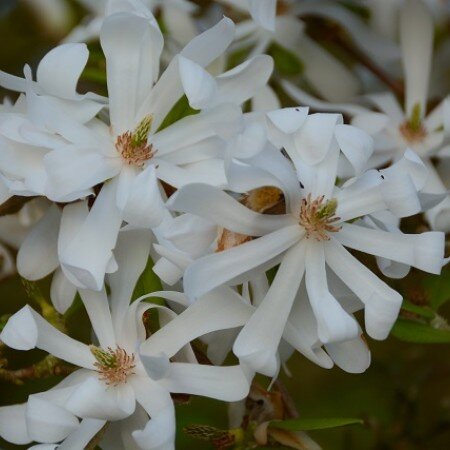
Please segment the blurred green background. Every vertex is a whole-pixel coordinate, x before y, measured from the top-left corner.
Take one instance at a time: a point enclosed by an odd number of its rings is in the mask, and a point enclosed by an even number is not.
[[[301,415],[305,417],[359,417],[364,419],[366,425],[311,432],[311,436],[326,450],[450,450],[450,344],[420,344],[401,341],[391,336],[386,342],[369,341],[373,359],[370,369],[362,375],[349,375],[339,369],[326,370],[319,368],[300,356],[293,356],[288,365],[293,377],[283,376],[283,380],[294,398]],[[35,67],[42,56],[58,42],[59,36],[48,32],[25,4],[11,0],[0,0],[0,70],[20,75],[25,62]],[[184,435],[182,431],[184,426],[192,424],[206,424],[227,429],[227,413],[225,404],[205,399],[193,399],[190,404],[177,406],[179,432],[177,442],[177,449],[207,449],[213,447]],[[6,405],[25,401],[29,393],[36,392],[53,385],[59,380],[55,376],[44,380],[32,381],[20,386],[0,380],[0,405]],[[0,282],[0,316],[14,313],[29,300],[20,279],[14,277]],[[8,368],[13,369],[27,366],[42,358],[42,352],[23,352],[5,351],[2,356],[9,360]],[[72,315],[68,325],[72,336],[87,340],[87,322],[84,312],[81,310]],[[442,280],[450,280],[450,271],[445,271],[441,278],[441,284],[437,285],[437,277],[427,277],[428,288],[438,290],[443,302],[450,297],[450,282]],[[441,316],[450,318],[450,308],[448,302],[438,311]],[[100,85],[91,81],[82,89],[102,89]],[[406,285],[416,285],[416,272],[409,276]],[[0,449],[21,448],[0,441]],[[74,6],[74,24],[83,11]],[[48,292],[48,283],[44,280],[42,287],[44,292]],[[268,380],[260,378],[261,383],[267,387]],[[6,94],[0,91],[0,98]]]

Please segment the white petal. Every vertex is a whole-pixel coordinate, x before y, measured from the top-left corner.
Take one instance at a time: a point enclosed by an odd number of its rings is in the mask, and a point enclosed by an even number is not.
[[[402,296],[387,285],[362,264],[340,245],[333,240],[325,246],[327,264],[336,274],[358,297],[365,305],[365,314],[366,328],[369,335],[376,339],[385,339],[388,335],[397,318],[402,302]]]
[[[233,351],[243,364],[249,365],[253,370],[268,376],[276,376],[279,369],[277,350],[286,325],[291,308],[302,280],[305,267],[305,250],[304,241],[287,252],[282,261],[275,278],[266,296],[239,335],[233,347]]]
[[[419,234],[404,234],[392,233],[379,230],[374,230],[351,224],[344,224],[342,230],[336,234],[336,239],[345,246],[350,248],[410,265],[424,271],[437,274],[441,273],[444,253],[444,241],[445,237],[444,233],[438,232],[427,232]]]
[[[369,135],[355,127],[348,125],[337,125],[335,131],[335,136],[342,151],[354,168],[356,173],[360,173],[366,169],[368,161],[373,151],[373,140]]]
[[[52,279],[50,295],[52,302],[56,309],[60,314],[64,314],[68,310],[72,304],[76,294],[77,290],[75,286],[69,281],[60,268],[58,268],[55,273]]]
[[[90,419],[84,419],[81,423],[77,430],[68,436],[57,448],[60,450],[84,450],[90,442],[100,431],[104,427],[106,422],[104,420]]]
[[[296,350],[316,364],[323,368],[329,368],[333,367],[333,362],[323,348],[318,336],[317,321],[315,317],[309,300],[307,295],[305,283],[303,282],[300,287],[299,291],[292,307],[290,315],[283,334],[283,340]]]
[[[217,226],[209,221],[194,215],[188,214],[183,214],[173,219],[164,232],[164,238],[170,241],[178,249],[190,255],[194,258],[205,254],[213,243],[217,236]]]
[[[133,226],[147,229],[154,228],[160,225],[164,217],[165,208],[161,196],[160,189],[156,175],[155,166],[151,165],[133,178],[129,187],[128,195],[123,210],[123,219]]]
[[[109,263],[112,257],[112,251],[116,244],[117,237],[122,221],[121,215],[115,204],[116,192],[116,184],[113,180],[103,185],[100,193],[86,219],[79,229],[73,234],[70,242],[60,253],[60,260],[63,267],[83,287],[96,290],[100,290],[103,286],[104,278]]]
[[[196,62],[204,67],[208,66],[212,62],[226,50],[233,40],[235,27],[233,21],[227,18],[223,18],[218,24],[198,36],[194,39],[182,50],[181,55],[191,60]]]
[[[228,104],[215,107],[202,113],[185,117],[163,130],[150,137],[150,142],[157,151],[157,158],[164,159],[164,155],[175,151],[183,151],[189,146],[218,135],[222,135],[222,133],[234,135],[241,123],[242,116],[240,108],[234,105]]]
[[[145,355],[156,354],[161,351],[171,357],[179,351],[183,346],[197,338],[213,331],[235,328],[244,325],[252,313],[252,308],[248,305],[244,303],[239,295],[229,288],[221,287],[205,295],[198,300],[177,317],[155,333],[141,345],[141,353]]]
[[[305,107],[300,107],[298,108],[285,108],[274,111],[268,112],[267,116],[271,123],[279,130],[284,133],[289,134],[295,133],[297,131],[301,128],[308,116],[309,108]]]
[[[394,95],[391,92],[371,94],[366,97],[381,111],[386,114],[394,125],[398,125],[404,121],[404,113],[398,101]]]
[[[257,213],[247,208],[220,189],[202,184],[191,184],[185,186],[172,196],[167,204],[170,209],[196,215],[232,231],[250,236],[257,236],[269,233],[294,223],[290,216],[284,215],[265,215]]]
[[[397,217],[407,217],[421,211],[421,207],[417,191],[412,180],[408,174],[405,178],[401,173],[397,173],[390,168],[379,172],[375,171],[366,172],[363,176],[356,179],[354,183],[344,187],[341,192],[337,195],[338,203],[337,215],[344,221],[385,210],[389,211]]]
[[[97,378],[97,375],[94,374],[77,387],[67,401],[65,406],[67,410],[80,417],[104,420],[121,420],[131,415],[135,409],[135,398],[133,389],[130,384],[123,384],[119,386],[108,386]]]
[[[234,24],[229,18],[224,18],[216,25],[193,39],[180,53],[184,57],[195,62],[203,67],[206,67],[225,51],[232,41],[234,36]],[[178,74],[178,59],[174,58],[152,90],[146,97],[142,103],[138,116],[144,116],[152,112],[156,113],[155,119],[153,124],[156,130],[178,99],[183,95],[183,91]]]
[[[111,293],[110,296],[112,318],[118,339],[122,332],[123,320],[129,305],[136,283],[145,267],[149,256],[151,240],[151,236],[149,232],[142,230],[128,230],[121,232],[114,253],[118,264],[120,268],[116,273],[109,275],[108,279]]]
[[[57,251],[57,238],[61,217],[60,209],[55,205],[51,205],[44,215],[34,226],[21,246],[17,258],[17,267],[21,276],[30,280],[37,280],[43,278],[56,269],[59,265]]]
[[[143,117],[136,117],[140,105],[145,97],[146,92],[150,89],[159,70],[159,58],[162,50],[163,42],[160,30],[146,19],[132,14],[122,13],[117,13],[108,17],[103,24],[100,36],[100,41],[107,60],[107,72],[111,122],[115,135],[119,135],[127,131],[132,131]]]
[[[196,364],[178,363],[172,363],[167,377],[161,380],[161,384],[171,392],[176,393],[185,393],[204,396],[230,402],[241,400],[248,395],[251,380],[241,366],[219,367]]]
[[[35,395],[31,395],[28,400],[26,412],[26,418],[29,435],[35,441],[45,443],[49,443],[61,441],[65,438],[72,432],[76,430],[79,424],[78,419],[72,414],[63,408],[54,404]]]
[[[115,335],[107,295],[105,289],[100,291],[80,290],[80,295],[87,312],[95,334],[99,341],[101,347],[105,348],[114,347],[117,341]]]
[[[346,101],[357,94],[360,88],[360,83],[358,79],[346,66],[315,42],[304,34],[299,46],[298,55],[305,63],[304,76],[324,99],[334,102],[339,102]]]
[[[150,416],[151,420],[147,424],[143,430],[138,430],[133,432],[133,436],[140,448],[148,450],[175,450],[175,434],[176,430],[175,419],[175,410],[169,392],[157,383],[148,378],[140,378],[133,380],[133,386],[135,390],[137,400]]]
[[[257,92],[254,96],[252,100],[252,107],[253,111],[259,111],[263,112],[276,110],[282,107],[280,102],[274,90],[269,86],[265,86],[260,89]]]
[[[222,74],[217,77],[218,89],[217,103],[222,103],[231,102],[240,105],[253,97],[259,89],[266,85],[273,71],[273,59],[266,55],[259,55]]]
[[[214,102],[218,88],[216,80],[200,65],[192,61],[187,59],[180,55],[178,57],[178,61],[180,76],[184,91],[189,101],[191,107],[198,110],[207,108]]]
[[[7,441],[15,444],[22,445],[30,443],[32,440],[28,433],[26,419],[25,420],[26,403],[20,405],[4,406],[0,407],[0,436]]]
[[[299,159],[309,165],[314,165],[320,163],[328,154],[333,145],[335,147],[334,138],[335,126],[342,122],[342,117],[337,114],[332,114],[317,113],[308,116],[304,124],[295,136],[295,145],[296,153],[294,156],[294,163]]]
[[[86,191],[103,182],[115,176],[119,172],[121,163],[119,158],[112,158],[102,154],[96,149],[63,148],[65,149],[52,151],[45,156],[44,161],[45,168],[48,175],[46,189],[46,194],[51,200],[65,202],[72,201],[83,196]]]
[[[274,260],[276,258],[302,238],[302,230],[296,225],[284,228],[252,241],[243,244],[226,251],[201,258],[193,263],[187,270],[184,277],[184,285],[185,293],[192,299],[200,297],[211,290],[223,284],[232,282],[239,278],[244,278],[247,273],[256,268],[267,269],[277,264]],[[270,267],[266,268],[264,263],[269,263]],[[239,260],[239,264],[235,263]]]
[[[89,53],[86,44],[74,44],[71,43],[58,46],[45,55],[38,66],[37,73],[37,81],[42,89],[49,94],[66,99],[75,99],[78,80],[88,61]]]
[[[306,256],[306,274],[305,276],[306,286],[311,305],[318,323],[318,335],[320,340],[325,343],[344,341],[358,336],[359,328],[355,319],[346,312],[335,298],[331,294],[328,289],[325,267],[325,260],[324,247],[321,243],[309,243]]]
[[[287,80],[281,80],[281,85],[288,95],[293,99],[298,102],[299,105],[304,105],[313,108],[318,111],[329,112],[347,113],[352,116],[369,112],[369,110],[358,105],[330,102],[325,101],[314,97],[294,84]]]
[[[349,373],[353,373],[357,374],[365,372],[370,365],[371,359],[370,351],[366,343],[363,339],[358,337],[358,338],[344,342],[327,344],[325,347],[327,351],[337,366]]]
[[[434,26],[432,16],[427,6],[420,0],[406,0],[401,11],[400,18],[400,37],[402,48],[403,65],[406,84],[406,111],[408,116],[411,116],[414,107],[418,104],[420,107],[421,118],[423,118],[426,112],[427,97],[433,48],[433,44]]]
[[[10,347],[19,350],[29,350],[34,348],[38,348],[66,361],[81,367],[92,368],[95,361],[89,349],[86,345],[79,342],[62,333],[47,322],[41,316],[28,306],[25,306],[18,312],[9,319],[0,336],[2,341]]]
[[[250,13],[253,19],[257,23],[264,28],[270,31],[275,31],[275,25],[277,4],[277,0],[248,0],[249,8]]]
[[[434,207],[425,212],[425,215],[433,230],[440,230],[446,232],[450,231],[450,199],[448,195],[448,191],[443,181],[445,177],[442,179],[430,161],[425,161],[428,169],[428,175],[426,183],[423,190],[428,193],[435,194],[447,194],[444,200]]]

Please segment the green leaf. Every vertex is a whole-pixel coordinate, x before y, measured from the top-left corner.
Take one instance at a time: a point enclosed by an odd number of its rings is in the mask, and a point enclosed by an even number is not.
[[[427,344],[442,343],[450,343],[450,330],[444,329],[438,329],[426,324],[400,318],[393,327],[392,335],[398,339],[407,342]]]
[[[442,272],[440,276],[436,275],[431,275],[427,276],[423,283],[423,287],[426,289],[432,309],[436,310],[445,303],[450,300],[450,269],[447,269]]]
[[[151,258],[149,258],[146,267],[140,277],[136,285],[133,295],[133,300],[134,300],[146,294],[154,292],[163,290],[163,287],[161,281],[158,276],[154,273],[153,268],[154,264]],[[160,298],[155,297],[150,299],[152,303],[155,303],[164,305],[164,300]]]
[[[271,45],[268,53],[273,57],[276,70],[283,75],[298,75],[302,73],[303,69],[303,64],[301,60],[291,51],[275,43]]]
[[[172,108],[165,118],[157,131],[160,131],[166,128],[185,117],[196,114],[200,111],[194,109],[190,107],[187,97],[184,95]]]
[[[359,425],[364,424],[363,420],[356,418],[302,418],[298,419],[279,421],[272,421],[269,426],[271,427],[292,431],[306,431],[326,429],[358,424]]]

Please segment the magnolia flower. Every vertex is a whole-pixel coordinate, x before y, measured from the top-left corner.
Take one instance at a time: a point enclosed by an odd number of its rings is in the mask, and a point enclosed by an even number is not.
[[[78,0],[91,14],[79,25],[72,30],[64,40],[66,42],[87,42],[99,38],[101,29],[105,18],[114,13],[120,11],[131,11],[147,18],[158,9],[161,9],[163,20],[171,36],[179,45],[183,46],[197,35],[196,27],[191,17],[192,13],[196,10],[196,6],[188,0]]]
[[[241,118],[239,104],[250,98],[257,89],[266,83],[272,67],[270,57],[259,57],[224,75],[223,99],[221,103],[198,114],[187,117],[161,130],[164,118],[183,93],[178,73],[188,69],[184,62],[188,59],[205,66],[223,52],[233,38],[233,23],[227,19],[193,40],[169,66],[156,84],[150,89],[158,75],[159,59],[163,43],[162,36],[156,24],[141,17],[125,13],[116,13],[105,20],[101,35],[101,44],[106,54],[111,126],[97,120],[87,125],[79,124],[39,96],[41,108],[49,127],[70,142],[45,155],[44,162],[48,176],[46,194],[50,199],[61,202],[73,201],[99,184],[104,182],[91,213],[79,227],[72,240],[60,254],[60,261],[79,287],[101,290],[104,274],[111,260],[115,241],[123,220],[136,227],[154,228],[161,224],[165,215],[158,178],[177,188],[193,180],[222,185],[226,183],[221,154],[226,144],[224,139],[238,129]],[[239,91],[240,86],[250,77],[253,83],[252,88]],[[260,68],[264,68],[255,74],[255,67]]]
[[[0,408],[1,422],[9,424],[12,412],[17,423],[14,430],[1,426],[0,431],[3,437],[17,443],[37,442],[50,443],[63,440],[77,429],[78,434],[86,421],[92,425],[84,428],[83,439],[88,441],[109,421],[116,423],[112,433],[122,430],[123,439],[134,438],[136,449],[174,449],[175,423],[174,409],[170,393],[183,393],[208,396],[226,401],[236,401],[245,397],[249,388],[249,374],[244,372],[240,366],[220,367],[198,365],[187,341],[173,345],[170,339],[158,348],[151,343],[152,337],[146,339],[146,330],[142,318],[145,311],[158,311],[162,326],[176,316],[169,308],[141,302],[148,297],[166,295],[162,293],[149,294],[129,304],[135,284],[146,263],[148,249],[140,247],[139,235],[147,232],[139,230],[130,234],[121,247],[118,258],[125,262],[124,269],[110,276],[111,294],[109,300],[105,291],[81,291],[80,294],[89,316],[97,341],[89,346],[73,339],[57,330],[27,305],[10,319],[1,334],[1,340],[7,345],[18,350],[41,349],[80,368],[64,380],[63,384],[47,392],[31,396],[27,405]],[[169,301],[180,301],[178,297],[169,295]],[[79,429],[77,418],[83,419]]]
[[[321,96],[331,101],[341,101],[352,97],[357,94],[360,89],[360,83],[357,77],[343,64],[317,44],[304,33],[304,24],[298,17],[302,15],[314,15],[335,21],[345,28],[354,40],[355,44],[361,47],[370,54],[386,57],[386,62],[398,58],[398,52],[395,45],[367,29],[367,25],[336,3],[328,1],[292,0],[220,0],[221,3],[234,8],[241,12],[248,12],[254,20],[244,20],[238,24],[236,36],[238,40],[235,45],[235,49],[245,49],[253,46],[252,54],[264,53],[273,42],[280,45],[290,51],[304,62],[303,75],[308,82]]]
[[[319,340],[325,344],[345,341],[359,336],[359,326],[328,289],[326,266],[333,271],[364,305],[366,329],[369,335],[376,339],[385,339],[397,317],[402,299],[400,295],[377,277],[352,255],[345,247],[403,263],[433,273],[440,273],[443,263],[444,233],[432,232],[415,235],[401,234],[367,228],[357,220],[367,215],[387,210],[399,217],[415,214],[421,209],[414,184],[394,167],[380,171],[370,171],[348,182],[340,188],[335,187],[340,148],[352,159],[356,155],[363,154],[366,142],[358,130],[346,125],[340,125],[341,116],[319,114],[308,116],[296,110],[278,112],[268,116],[275,127],[296,126],[299,131],[295,136],[297,147],[300,151],[294,163],[299,177],[293,171],[277,166],[278,184],[283,190],[286,203],[286,215],[266,215],[253,212],[217,188],[199,184],[192,184],[181,189],[169,199],[169,206],[174,210],[198,215],[227,229],[253,238],[227,250],[198,259],[187,268],[183,278],[185,292],[192,301],[223,284],[237,285],[280,263],[280,267],[268,293],[239,336],[234,346],[234,352],[242,358],[252,359],[258,355],[258,366],[266,368],[264,373],[274,373],[277,367],[275,353],[303,278],[311,307],[317,322]],[[262,330],[268,335],[271,345],[260,339]],[[314,165],[304,164],[306,159]]]
[[[153,337],[153,341],[146,343],[142,347],[164,345],[163,342],[170,342],[169,346],[176,345],[177,340],[201,338],[208,346],[207,357],[215,364],[222,364],[235,343],[268,294],[270,288],[266,276],[261,275],[244,284],[242,296],[231,288],[222,286],[201,297],[164,328],[157,332]],[[235,353],[241,357],[241,363],[248,365],[254,370],[270,376],[277,376],[280,362],[287,362],[295,349],[316,364],[324,368],[331,368],[335,364],[342,369],[351,373],[360,373],[366,370],[370,363],[370,352],[366,343],[360,336],[341,342],[324,344],[318,336],[317,323],[308,301],[304,284],[297,295],[289,318],[284,325],[281,343],[274,342],[270,333],[265,329],[260,328],[261,349],[266,344],[265,354],[273,350],[276,366],[272,368],[260,363],[264,352],[253,354],[247,358]],[[351,297],[351,292],[333,278],[331,284],[335,292],[350,314],[360,307]]]
[[[287,81],[282,82],[285,89],[295,100],[320,110],[343,111],[352,116],[352,124],[368,132],[375,139],[375,152],[370,163],[371,167],[380,167],[401,157],[407,148],[411,148],[423,159],[429,170],[428,180],[423,189],[424,193],[440,195],[445,198],[440,204],[426,212],[426,216],[432,228],[445,231],[450,230],[450,198],[445,195],[447,190],[430,160],[431,157],[448,158],[448,149],[445,145],[448,132],[448,124],[446,118],[449,113],[449,102],[447,98],[427,115],[427,96],[433,49],[434,24],[430,12],[421,0],[406,0],[402,9],[400,17],[400,31],[406,92],[404,110],[392,93],[372,94],[367,97],[379,111],[374,112],[360,106],[340,104],[332,105],[319,101]]]
[[[38,95],[44,99],[50,104],[64,109],[65,113],[84,123],[95,117],[104,106],[105,98],[93,93],[77,94],[77,85],[80,77],[87,63],[89,55],[87,47],[83,44],[65,44],[59,46],[47,53],[38,65],[35,82],[31,80],[31,71],[26,65],[24,72],[28,73],[28,80],[0,71],[0,86],[12,91],[23,93],[27,91]],[[36,115],[39,111],[31,111]]]

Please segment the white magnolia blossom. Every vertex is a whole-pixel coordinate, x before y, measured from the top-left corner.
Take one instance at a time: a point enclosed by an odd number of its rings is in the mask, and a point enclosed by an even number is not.
[[[365,311],[366,331],[374,339],[385,339],[397,317],[402,301],[401,296],[375,275],[347,251],[345,247],[399,262],[433,273],[440,273],[443,263],[443,233],[433,232],[412,235],[392,233],[388,230],[370,229],[359,221],[365,216],[388,210],[398,218],[412,215],[422,210],[414,183],[401,170],[401,165],[379,171],[368,171],[337,188],[335,184],[340,150],[357,166],[360,158],[370,157],[370,146],[367,154],[367,140],[361,132],[347,125],[342,125],[340,115],[318,114],[307,116],[305,110],[293,109],[269,113],[268,117],[274,131],[295,130],[295,154],[290,151],[297,173],[286,165],[254,170],[278,180],[274,185],[283,189],[287,215],[266,215],[253,212],[216,187],[199,184],[191,184],[179,190],[169,201],[171,209],[197,215],[235,233],[256,238],[221,252],[205,256],[192,263],[185,272],[183,282],[185,292],[192,301],[222,285],[237,285],[281,263],[276,276],[266,296],[240,334],[234,346],[234,351],[241,359],[250,363],[254,369],[273,376],[278,370],[276,351],[301,283],[304,277],[308,298],[317,324],[319,341],[328,344],[356,338],[360,333],[358,324],[330,292],[327,282],[327,266],[356,295]]]
[[[1,343],[18,351],[43,350],[74,370],[48,391],[32,393],[23,404],[0,406],[0,438],[37,450],[81,450],[96,443],[104,450],[174,450],[176,432],[174,394],[198,395],[229,402],[245,401],[256,372],[276,380],[282,367],[289,376],[289,358],[297,352],[324,369],[336,366],[349,373],[362,373],[370,366],[371,354],[363,333],[376,340],[386,339],[398,317],[403,299],[392,283],[415,269],[438,275],[450,258],[444,258],[445,234],[441,231],[406,233],[403,219],[424,213],[432,229],[450,231],[449,164],[450,103],[440,85],[429,90],[435,20],[426,4],[441,12],[437,0],[363,1],[362,6],[373,12],[367,24],[343,2],[324,0],[218,0],[207,7],[188,0],[78,0],[90,14],[63,41],[40,60],[35,75],[26,64],[23,78],[0,71],[0,86],[18,95],[0,104],[0,205],[0,279],[15,273],[32,282],[51,276],[50,297],[54,308],[42,306],[42,316],[28,304],[12,315],[0,333]],[[335,24],[359,56],[345,61],[309,37],[303,27],[310,16]],[[90,344],[71,338],[53,318],[68,311],[78,294],[89,319]],[[86,42],[98,39],[104,56],[107,96],[85,91],[85,72],[90,55]],[[367,70],[372,62],[396,78],[402,60],[405,88],[404,105],[391,93],[374,93]],[[300,74],[288,78],[274,68],[273,56],[299,59],[304,65]],[[68,18],[64,0],[53,17]],[[136,285],[149,291],[136,300]],[[285,93],[296,103],[286,108]],[[234,59],[246,55],[244,62],[233,66]],[[357,321],[359,311],[364,313],[364,326]],[[428,112],[436,97],[444,100]],[[240,364],[224,366],[229,357]],[[259,424],[266,436],[269,422]],[[38,1],[47,7],[53,0]],[[328,113],[311,113],[310,108]]]
[[[193,40],[172,62],[157,82],[150,88],[158,76],[163,39],[156,22],[128,13],[117,13],[105,20],[101,35],[101,42],[106,56],[109,94],[110,126],[95,118],[85,124],[72,115],[67,115],[53,97],[28,90],[26,100],[39,115],[28,117],[7,115],[4,120],[4,134],[15,133],[16,141],[38,139],[47,146],[39,156],[34,152],[34,158],[42,170],[38,179],[40,186],[30,192],[46,195],[52,201],[71,202],[93,193],[93,187],[105,181],[90,213],[86,216],[81,205],[77,208],[77,222],[73,217],[68,236],[60,237],[64,244],[58,243],[58,257],[66,276],[79,288],[101,289],[105,273],[114,271],[116,267],[112,251],[123,220],[134,227],[157,228],[166,216],[158,178],[175,187],[194,181],[225,185],[223,155],[227,137],[240,127],[241,115],[239,105],[254,95],[266,82],[272,70],[272,63],[269,57],[259,56],[220,76],[221,98],[208,110],[181,120],[159,131],[164,119],[184,91],[179,76],[188,77],[193,65],[207,65],[225,50],[233,38],[233,24],[226,19]],[[87,58],[86,49],[82,44],[65,44],[52,52],[63,53],[70,46],[72,60],[80,63],[71,64],[76,75],[70,78],[76,80]],[[33,134],[25,138],[22,123],[32,120]],[[17,161],[18,172],[14,177],[27,181],[21,173],[30,166]],[[6,161],[2,171],[11,176],[11,163]],[[15,145],[10,151],[18,157]],[[31,175],[36,178],[39,172],[33,170]],[[54,62],[57,73],[59,65],[51,58]],[[248,88],[241,89],[245,82]]]
[[[344,111],[352,117],[352,124],[366,131],[373,136],[375,143],[375,151],[372,159],[369,163],[371,167],[380,167],[401,157],[407,148],[414,150],[429,168],[428,180],[422,191],[428,194],[441,195],[445,199],[425,213],[432,228],[446,232],[450,230],[450,198],[446,195],[447,189],[430,160],[431,157],[448,158],[449,151],[447,144],[449,129],[448,119],[450,104],[446,98],[427,115],[428,92],[433,50],[434,25],[430,11],[420,0],[406,0],[402,9],[400,17],[400,33],[402,48],[402,57],[405,80],[405,104],[403,108],[392,93],[371,94],[366,97],[379,110],[375,112],[359,105],[339,104],[331,105],[314,98],[288,81],[281,82],[287,92],[298,101],[320,110],[335,111]]]
[[[326,0],[219,0],[221,3],[251,15],[252,20],[244,20],[237,25],[235,49],[245,49],[253,46],[252,54],[264,53],[273,42],[286,48],[304,62],[303,76],[319,94],[329,101],[341,101],[350,99],[360,91],[361,85],[357,77],[350,69],[304,33],[304,25],[298,16],[305,15],[311,15],[335,21],[345,28],[354,40],[355,44],[371,55],[375,55],[386,58],[386,63],[398,58],[398,48],[388,40],[370,31],[360,19],[335,2]]]
[[[172,39],[179,45],[183,46],[197,35],[197,28],[191,17],[192,13],[196,11],[196,5],[187,0],[78,0],[91,14],[86,18],[65,37],[64,42],[88,42],[99,38],[101,29],[105,18],[114,13],[120,11],[131,11],[136,14],[146,17],[150,17],[157,9],[161,9],[163,20],[170,33]]]
[[[11,317],[0,336],[5,344],[18,350],[41,349],[79,368],[51,390],[29,396],[28,403],[0,408],[0,435],[5,439],[18,445],[31,442],[52,443],[63,441],[60,448],[82,449],[107,422],[113,422],[105,437],[106,442],[119,438],[124,448],[174,450],[175,426],[175,413],[170,393],[202,395],[227,401],[237,401],[247,396],[251,375],[239,366],[219,367],[198,364],[187,341],[164,339],[161,346],[157,332],[148,339],[142,317],[147,310],[158,312],[162,329],[177,315],[168,308],[144,302],[149,297],[165,296],[171,302],[182,302],[184,297],[157,292],[144,296],[129,305],[135,284],[147,261],[148,248],[142,247],[142,229],[127,234],[118,251],[118,259],[126,263],[123,269],[110,276],[111,293],[108,299],[105,289],[99,292],[84,290],[80,294],[90,319],[96,339],[90,346],[77,341],[62,333],[46,321],[28,305]]]

